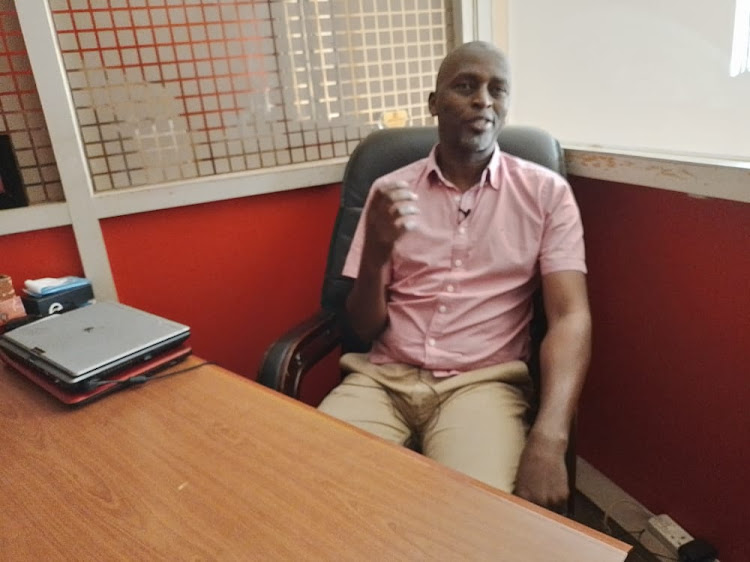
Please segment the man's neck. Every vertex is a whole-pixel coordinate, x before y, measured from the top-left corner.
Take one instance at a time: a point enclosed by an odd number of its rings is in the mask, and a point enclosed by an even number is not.
[[[457,153],[446,150],[442,150],[439,144],[437,151],[437,162],[444,177],[456,186],[461,192],[465,192],[478,183],[494,152],[491,151],[487,154],[465,153]]]

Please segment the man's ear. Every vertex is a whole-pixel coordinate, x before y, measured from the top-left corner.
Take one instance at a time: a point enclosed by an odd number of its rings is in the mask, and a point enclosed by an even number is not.
[[[437,113],[435,105],[436,105],[435,98],[435,92],[430,92],[429,96],[428,97],[428,106],[430,113],[430,115],[434,117]]]

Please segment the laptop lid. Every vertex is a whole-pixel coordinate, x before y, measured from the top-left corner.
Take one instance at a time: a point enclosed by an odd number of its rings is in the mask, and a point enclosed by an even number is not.
[[[150,359],[156,354],[179,344],[189,337],[190,331],[188,326],[116,302],[99,302],[61,314],[52,315],[12,330],[0,336],[0,347],[10,354],[68,385],[72,385],[93,377],[102,377],[122,369]]]

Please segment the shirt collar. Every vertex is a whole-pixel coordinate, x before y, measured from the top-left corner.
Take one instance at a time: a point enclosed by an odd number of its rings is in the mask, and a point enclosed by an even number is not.
[[[498,145],[496,144],[489,162],[482,174],[482,183],[488,183],[494,190],[500,190],[500,185],[501,167],[502,163],[501,152]],[[445,178],[437,163],[436,156],[436,150],[438,145],[436,144],[431,150],[428,156],[425,171],[425,176],[429,179],[436,178],[446,185],[454,185]],[[432,185],[433,181],[428,183]]]

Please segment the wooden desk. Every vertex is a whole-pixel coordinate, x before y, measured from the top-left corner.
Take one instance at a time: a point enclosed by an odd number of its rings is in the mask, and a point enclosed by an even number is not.
[[[128,389],[77,409],[62,406],[5,365],[0,366],[0,560],[461,560],[606,562],[624,560],[628,546],[510,496],[495,491],[412,452],[381,441],[214,365]],[[200,362],[192,357],[176,369]]]

